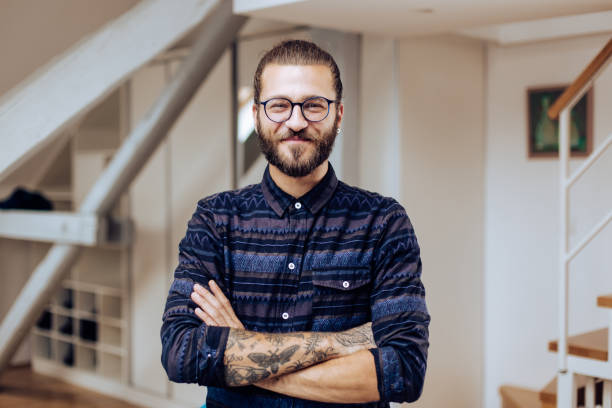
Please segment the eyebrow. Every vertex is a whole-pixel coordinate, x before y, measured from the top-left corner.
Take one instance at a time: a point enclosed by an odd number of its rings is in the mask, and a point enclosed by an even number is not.
[[[272,95],[266,98],[261,98],[263,101],[276,98],[282,98],[287,99],[293,101],[292,98],[291,98],[286,95],[282,94],[277,94],[279,95]],[[322,95],[315,94],[312,94],[304,96],[300,99],[303,101],[314,97],[322,97],[331,100],[336,100],[333,98],[328,98]]]

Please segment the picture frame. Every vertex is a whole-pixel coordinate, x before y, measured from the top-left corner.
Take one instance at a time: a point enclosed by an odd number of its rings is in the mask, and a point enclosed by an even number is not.
[[[547,114],[549,108],[568,86],[555,86],[527,88],[527,145],[529,158],[558,158],[559,146],[559,119],[551,120]],[[593,87],[579,100],[572,110],[570,128],[570,157],[585,157],[591,153],[593,144],[592,137],[593,129]]]

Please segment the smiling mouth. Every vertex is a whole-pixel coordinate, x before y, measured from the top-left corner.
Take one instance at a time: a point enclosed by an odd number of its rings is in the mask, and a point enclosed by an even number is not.
[[[285,142],[289,141],[294,142],[310,142],[311,140],[309,139],[297,136],[292,136],[290,137],[289,137],[282,139],[282,142]]]

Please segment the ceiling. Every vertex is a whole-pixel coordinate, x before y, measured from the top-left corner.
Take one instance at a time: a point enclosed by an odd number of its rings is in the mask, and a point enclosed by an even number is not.
[[[612,10],[612,0],[234,0],[234,12],[294,24],[301,24],[352,32],[361,32],[399,37],[405,37],[449,33],[485,26],[542,19]]]

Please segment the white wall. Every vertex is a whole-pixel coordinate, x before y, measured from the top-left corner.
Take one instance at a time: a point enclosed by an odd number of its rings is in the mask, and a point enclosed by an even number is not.
[[[606,43],[610,36],[596,36],[507,47],[490,46],[488,50],[487,99],[486,219],[484,324],[485,360],[485,407],[499,407],[498,387],[506,382],[536,388],[544,386],[556,373],[556,356],[546,351],[548,341],[558,336],[557,311],[558,263],[558,165],[554,159],[528,160],[526,152],[526,88],[533,86],[570,83]],[[595,308],[595,295],[612,292],[611,256],[609,249],[612,242],[612,228],[608,228],[571,266],[570,333],[604,327],[605,313]],[[612,191],[609,180],[612,169],[612,154],[608,154],[607,165],[599,166],[573,191],[571,228],[574,242],[608,209],[612,208]],[[612,132],[612,69],[608,69],[595,85],[595,144]]]
[[[402,170],[401,175],[401,200],[413,222],[421,246],[423,263],[423,280],[427,293],[426,297],[431,317],[428,371],[423,395],[416,407],[476,407],[481,405],[482,359],[482,288],[483,274],[482,255],[483,233],[484,161],[484,48],[480,42],[449,37],[401,41],[399,47],[399,63]]]
[[[431,316],[428,368],[423,395],[412,407],[481,407],[482,357],[482,268],[484,180],[484,49],[480,42],[448,37],[402,40],[364,35],[362,48],[361,119],[361,186],[397,198],[404,206],[413,223],[421,246],[423,263],[423,280],[427,293],[426,299]]]

